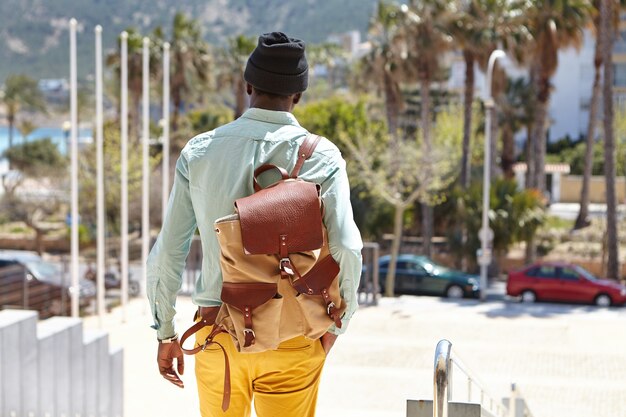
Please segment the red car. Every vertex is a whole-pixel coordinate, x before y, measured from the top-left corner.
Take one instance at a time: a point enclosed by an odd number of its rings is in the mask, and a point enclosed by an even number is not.
[[[623,305],[626,301],[626,286],[613,280],[599,279],[583,268],[573,264],[554,262],[543,262],[526,267],[521,270],[509,273],[507,285],[507,295],[516,297],[520,297],[521,301],[530,303],[538,300],[583,303],[592,303],[599,306]]]

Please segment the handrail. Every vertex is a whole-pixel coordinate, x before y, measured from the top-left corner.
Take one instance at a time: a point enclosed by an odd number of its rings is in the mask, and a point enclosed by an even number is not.
[[[479,388],[480,394],[480,406],[495,414],[499,417],[506,417],[517,414],[515,410],[517,406],[515,402],[516,398],[519,394],[516,386],[512,383],[512,393],[508,407],[504,405],[486,392],[484,388],[470,372],[466,365],[461,362],[456,356],[453,358],[451,354],[451,349],[452,345],[450,341],[443,339],[438,342],[435,350],[434,369],[434,388],[433,417],[448,417],[448,402],[452,396],[452,374],[454,365],[466,376],[468,383],[468,397],[467,401],[471,403],[472,391],[472,384]],[[526,405],[524,405],[524,415],[532,417],[532,414]],[[489,408],[484,404],[487,399],[489,402]]]
[[[509,410],[486,391],[482,384],[478,380],[469,370],[469,369],[455,354],[455,357],[450,359],[451,364],[456,367],[466,376],[468,384],[468,396],[467,401],[471,402],[472,385],[475,385],[479,389],[480,395],[480,405],[493,412],[498,416],[505,417],[509,415]],[[487,399],[489,402],[489,407],[485,407],[484,403]]]
[[[451,343],[445,339],[438,342],[435,353],[434,368],[434,392],[433,413],[433,417],[448,417],[448,379],[450,368],[450,359]]]

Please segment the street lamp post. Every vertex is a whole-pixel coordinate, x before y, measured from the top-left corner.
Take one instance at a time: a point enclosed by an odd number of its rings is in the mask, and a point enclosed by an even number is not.
[[[505,53],[501,50],[494,50],[489,57],[488,66],[486,77],[485,96],[484,100],[486,116],[485,127],[484,156],[483,179],[483,196],[482,219],[482,226],[479,235],[481,242],[481,250],[478,258],[478,262],[480,266],[480,285],[481,289],[480,296],[481,301],[485,301],[486,297],[486,290],[488,285],[487,278],[487,269],[491,261],[491,244],[493,240],[493,232],[489,227],[489,221],[488,217],[489,207],[490,190],[491,140],[491,121],[492,115],[495,105],[491,92],[492,88],[492,74],[497,59],[505,57]]]

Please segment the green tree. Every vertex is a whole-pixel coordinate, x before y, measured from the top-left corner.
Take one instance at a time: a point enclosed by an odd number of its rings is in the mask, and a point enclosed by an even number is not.
[[[208,83],[210,58],[208,45],[202,37],[201,26],[198,20],[187,17],[184,13],[178,12],[174,17],[172,28],[171,47],[171,70],[170,85],[173,104],[172,127],[173,132],[178,128],[178,120],[184,101],[192,96],[192,85],[197,88]]]
[[[558,53],[560,49],[571,46],[580,47],[583,37],[583,30],[588,22],[591,9],[589,0],[531,0],[525,16],[525,25],[532,37],[527,45],[528,57],[530,63],[531,77],[535,83],[536,103],[534,127],[531,138],[533,153],[535,157],[534,172],[529,185],[545,191],[545,165],[546,143],[547,115],[551,91],[551,79],[558,66]]]
[[[13,131],[15,124],[17,115],[22,111],[38,111],[45,112],[45,103],[42,95],[37,86],[37,81],[23,74],[11,75],[6,79],[4,87],[4,93],[2,99],[6,109],[6,114],[9,130],[9,148],[13,147]]]
[[[613,47],[615,37],[614,22],[614,15],[617,11],[613,0],[600,0],[600,26],[604,27],[600,41],[601,58],[604,63],[603,82],[603,102],[604,118],[603,116],[605,159],[605,172],[607,215],[607,250],[608,254],[607,265],[607,276],[616,279],[620,279],[619,264],[619,243],[617,229],[618,224],[617,217],[617,202],[615,185],[616,179],[616,148],[614,128],[613,85],[614,78],[612,61]]]
[[[443,70],[443,55],[452,47],[452,39],[446,28],[446,23],[451,18],[454,7],[450,2],[443,0],[413,0],[406,6],[402,8],[403,14],[402,24],[403,26],[402,37],[406,44],[406,60],[415,71],[415,76],[420,86],[420,102],[421,106],[420,125],[420,133],[423,139],[423,151],[427,161],[432,148],[431,129],[432,110],[431,101],[431,87],[433,82],[440,77]],[[422,209],[422,223],[423,253],[430,257],[433,232],[433,208],[425,200]],[[436,173],[426,173],[426,177],[435,177]],[[430,165],[426,164],[423,169],[429,171]]]
[[[442,192],[455,178],[455,174],[460,154],[454,151],[459,149],[460,138],[458,138],[460,123],[451,129],[452,121],[456,119],[447,111],[440,113],[434,136],[435,141],[427,146],[421,134],[417,138],[403,137],[388,134],[381,140],[370,133],[351,138],[344,134],[340,138],[358,168],[358,175],[371,193],[393,207],[394,211],[394,238],[392,242],[390,266],[386,280],[386,295],[393,296],[395,273],[395,263],[398,255],[404,224],[404,212],[418,200],[431,205],[443,199]]]
[[[130,27],[126,29],[128,36],[127,40],[128,72],[128,89],[130,97],[129,116],[131,120],[129,124],[130,136],[139,139],[140,123],[140,111],[143,87],[143,35],[135,28]],[[106,58],[106,65],[114,70],[116,82],[119,82],[121,71],[121,35],[118,39],[118,46],[117,50],[108,54]],[[151,44],[150,53],[151,66],[149,66],[151,78],[157,74],[157,67],[155,64],[156,48]],[[119,87],[115,94],[119,94]]]
[[[489,216],[489,226],[494,232],[493,248],[496,262],[499,264],[508,251],[511,245],[518,242],[531,240],[534,235],[545,219],[545,210],[542,203],[542,195],[535,190],[519,190],[516,181],[509,179],[496,179],[490,189]],[[466,191],[458,187],[452,193],[452,199],[458,202],[459,209],[454,213],[458,220],[464,223],[468,231],[468,240],[463,246],[458,236],[450,235],[449,239],[452,252],[458,256],[465,256],[472,260],[472,264],[476,268],[476,252],[482,246],[478,236],[481,228],[482,211],[482,183],[474,182]]]
[[[384,1],[379,1],[375,14],[370,24],[369,35],[372,45],[371,51],[361,59],[360,72],[368,83],[373,83],[383,94],[385,106],[388,130],[390,134],[394,135],[398,133],[400,113],[404,110],[405,105],[401,90],[400,83],[408,81],[410,71],[408,67],[409,63],[406,59],[406,40],[402,38],[402,34],[399,29],[400,20],[403,16],[398,5]]]
[[[106,192],[105,197],[105,214],[107,227],[110,232],[119,232],[121,182],[120,181],[121,169],[121,148],[119,124],[109,121],[104,125],[104,180]],[[96,143],[87,147],[79,156],[79,184],[81,192],[80,204],[81,222],[90,230],[94,230],[97,222],[96,211],[96,183],[97,177],[96,166]],[[128,165],[129,181],[128,185],[130,230],[140,229],[141,213],[142,155],[140,143],[130,143],[128,151]],[[151,170],[158,166],[160,161],[160,156],[152,156],[150,162]],[[152,207],[152,212],[157,212],[156,207]]]
[[[595,131],[601,92],[601,73],[603,62],[603,58],[601,48],[601,41],[605,29],[600,22],[600,0],[594,0],[593,5],[592,20],[596,35],[594,58],[594,81],[592,87],[586,142],[585,163],[580,201],[580,209],[574,225],[575,230],[588,226],[590,222],[588,218],[589,195],[590,181],[593,163],[593,150],[596,137]],[[612,14],[611,30],[616,31],[619,25],[619,7],[624,5],[626,1],[622,0],[617,0],[611,4],[615,10]]]
[[[67,161],[59,152],[55,144],[49,139],[44,139],[15,146],[6,150],[3,155],[9,160],[13,167],[20,171],[19,176],[14,176],[12,186],[7,186],[4,177],[3,182],[6,192],[0,200],[0,210],[6,214],[9,220],[22,221],[35,232],[37,250],[40,254],[44,251],[43,240],[45,234],[59,227],[46,221],[48,217],[59,212],[62,205],[63,199],[60,193],[61,186],[66,176]],[[18,193],[17,189],[27,178],[40,184],[37,191],[25,189]]]
[[[256,46],[257,43],[256,38],[239,35],[228,40],[228,48],[221,51],[219,60],[220,64],[219,85],[229,85],[235,99],[234,108],[234,119],[239,118],[244,112],[248,106],[248,100],[245,81],[243,75],[248,58]]]
[[[517,132],[531,123],[533,118],[534,100],[532,86],[525,78],[519,78],[515,79],[508,79],[506,84],[505,93],[496,97],[501,118],[502,142],[501,167],[505,178],[511,179],[514,177],[513,168],[516,158],[514,137]]]
[[[461,3],[460,7],[450,20],[448,28],[462,52],[465,64],[464,95],[464,117],[461,174],[461,185],[467,189],[471,180],[470,159],[470,140],[472,133],[472,108],[474,101],[475,67],[476,63],[481,69],[486,70],[489,56],[501,40],[509,35],[515,25],[514,21],[511,17],[518,8],[513,2],[506,0],[474,0]],[[494,97],[499,97],[498,91],[494,91]],[[492,124],[497,127],[496,123]]]

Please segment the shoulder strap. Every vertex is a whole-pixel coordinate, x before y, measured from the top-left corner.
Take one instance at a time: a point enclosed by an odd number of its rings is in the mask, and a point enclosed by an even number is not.
[[[298,158],[294,168],[290,175],[292,179],[297,177],[304,163],[313,153],[317,145],[321,139],[321,136],[313,134],[309,134],[300,146],[298,152]]]

